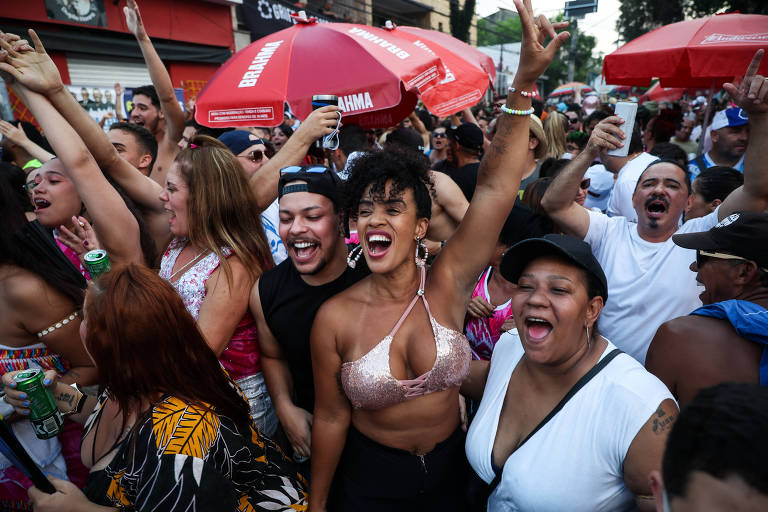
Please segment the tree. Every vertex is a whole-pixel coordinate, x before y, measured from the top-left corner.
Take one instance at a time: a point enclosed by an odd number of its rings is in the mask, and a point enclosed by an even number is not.
[[[628,42],[660,26],[684,20],[683,1],[657,0],[621,0],[620,13],[616,27],[621,40]]]
[[[514,16],[497,23],[484,19],[479,19],[477,23],[478,31],[478,46],[486,46],[511,43],[514,42],[520,42],[522,37],[522,26],[519,17]]]
[[[617,21],[617,30],[621,39],[626,43],[658,27],[683,20],[684,17],[697,18],[711,15],[720,12],[738,11],[742,13],[768,14],[768,2],[764,0],[649,0],[621,0],[620,15]]]
[[[458,0],[450,0],[449,9],[451,34],[459,40],[469,43],[469,34],[472,21],[475,12],[476,0],[465,0],[464,6],[460,7]]]
[[[738,11],[743,14],[768,14],[768,3],[764,0],[688,0],[685,11],[687,15],[696,18],[710,15],[721,11],[725,12]]]
[[[579,32],[576,40],[575,57],[575,66],[574,81],[588,82],[591,78],[600,73],[602,62],[602,54],[594,55],[594,50],[596,42],[595,37]],[[545,91],[550,92],[563,83],[567,82],[569,60],[570,56],[570,41],[566,41],[559,50],[546,72],[544,84]]]

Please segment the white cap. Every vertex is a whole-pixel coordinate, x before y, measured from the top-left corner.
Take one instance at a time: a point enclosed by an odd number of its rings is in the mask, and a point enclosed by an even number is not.
[[[748,123],[748,116],[743,110],[737,107],[732,107],[725,109],[718,112],[714,115],[711,126],[711,130],[717,130],[728,126],[733,127],[743,126]]]
[[[584,178],[590,178],[590,184],[584,204],[584,207],[589,208],[595,207],[603,212],[607,209],[610,196],[614,183],[614,174],[606,169],[603,164],[597,164],[590,167],[585,173]]]

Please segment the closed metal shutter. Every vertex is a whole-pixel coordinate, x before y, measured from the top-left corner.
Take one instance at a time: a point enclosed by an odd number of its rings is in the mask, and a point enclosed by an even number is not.
[[[67,54],[67,58],[70,80],[73,85],[85,85],[112,88],[115,83],[119,83],[124,87],[137,87],[152,84],[151,79],[146,65],[143,60],[137,59],[115,58],[108,58],[78,54]]]

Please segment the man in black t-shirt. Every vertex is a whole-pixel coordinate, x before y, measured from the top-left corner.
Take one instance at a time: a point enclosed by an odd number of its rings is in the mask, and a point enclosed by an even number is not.
[[[323,167],[310,166],[302,168],[292,167],[282,169],[278,189],[280,222],[278,231],[290,257],[263,275],[251,291],[250,309],[257,321],[263,374],[282,429],[293,449],[294,460],[303,461],[310,456],[312,413],[314,405],[314,390],[310,349],[310,334],[316,312],[325,300],[354,284],[368,273],[363,258],[359,258],[355,270],[347,265],[347,248],[345,244],[343,222],[339,209],[340,185],[339,178],[331,171]]]
[[[467,201],[471,201],[475,189],[477,184],[480,156],[482,150],[484,138],[482,131],[478,126],[472,123],[462,123],[459,127],[447,130],[450,148],[448,166],[441,171],[450,176],[462,190]]]

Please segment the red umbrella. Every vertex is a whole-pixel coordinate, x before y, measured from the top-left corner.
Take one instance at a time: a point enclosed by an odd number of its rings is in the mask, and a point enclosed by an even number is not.
[[[603,65],[603,73],[607,83],[616,84],[648,86],[653,77],[658,77],[663,87],[720,87],[723,83],[743,74],[746,65],[759,48],[768,49],[768,16],[732,13],[680,22],[664,26],[635,39],[605,57]],[[768,59],[762,63],[759,73],[768,75]]]
[[[445,65],[446,76],[440,83],[422,91],[421,96],[422,101],[431,113],[440,117],[447,116],[476,104],[480,101],[495,78],[496,70],[491,58],[473,47],[445,33],[408,26],[396,26],[388,20],[384,29],[402,38],[410,40],[417,46],[437,55]]]
[[[642,103],[646,101],[654,101],[659,102],[668,101],[673,102],[681,99],[685,91],[685,88],[669,88],[661,87],[660,83],[658,82],[652,86],[643,94],[639,97],[639,101]]]
[[[311,112],[311,96],[318,94],[332,94],[339,97],[339,104],[345,111],[343,122],[357,123],[366,128],[393,125],[411,112],[416,101],[416,92],[439,82],[446,75],[438,57],[384,30],[368,26],[340,23],[320,23],[301,15],[295,16],[299,24],[274,33],[252,43],[229,59],[217,72],[198,96],[196,118],[203,125],[214,127],[245,126],[278,126],[283,120],[284,101],[288,102],[292,110],[302,120]]]
[[[563,95],[574,94],[577,88],[583,93],[591,92],[594,90],[589,86],[580,82],[570,82],[557,87],[549,95],[549,97],[554,97]]]

